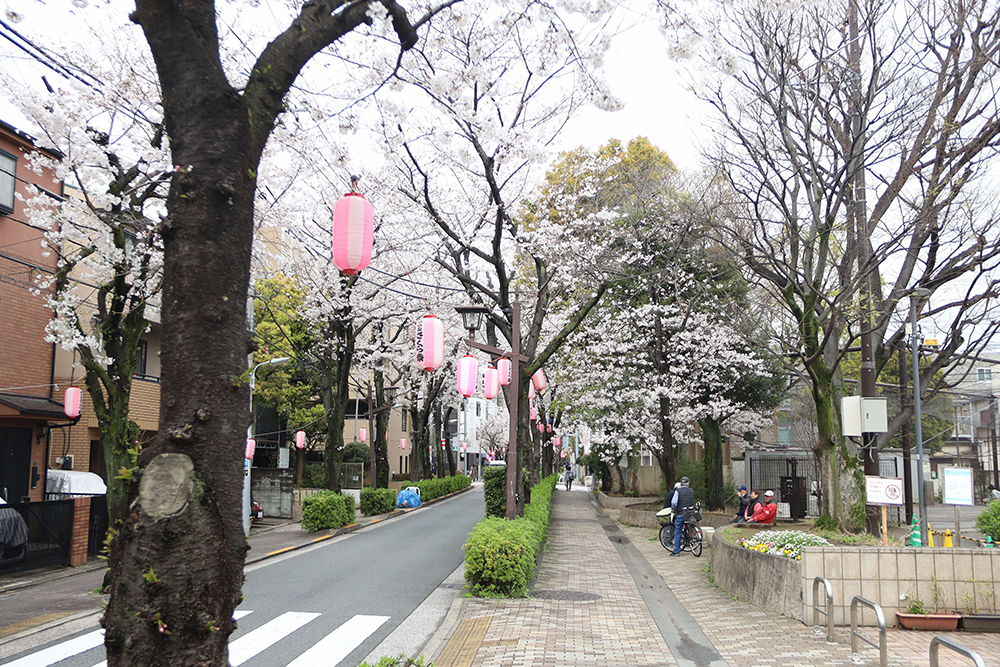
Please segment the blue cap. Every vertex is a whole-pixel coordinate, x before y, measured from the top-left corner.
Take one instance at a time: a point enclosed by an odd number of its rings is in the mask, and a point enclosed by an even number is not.
[[[739,491],[746,491],[748,487],[741,485],[739,486],[738,486],[736,490]]]

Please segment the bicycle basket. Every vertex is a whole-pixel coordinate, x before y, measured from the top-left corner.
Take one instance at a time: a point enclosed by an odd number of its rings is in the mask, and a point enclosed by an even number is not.
[[[671,525],[673,522],[673,514],[671,508],[667,507],[658,511],[656,514],[656,519],[660,525]]]
[[[696,509],[689,509],[685,511],[685,523],[697,523],[702,521],[702,514],[700,510]]]

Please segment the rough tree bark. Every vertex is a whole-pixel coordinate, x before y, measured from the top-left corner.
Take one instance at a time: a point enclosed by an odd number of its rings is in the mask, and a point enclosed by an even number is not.
[[[367,21],[369,3],[307,2],[291,25],[265,48],[252,70],[246,88],[238,90],[228,82],[221,61],[214,3],[206,0],[138,0],[132,19],[142,27],[156,64],[175,173],[167,200],[168,216],[162,224],[164,255],[162,399],[158,437],[138,456],[138,484],[129,491],[129,513],[114,540],[110,558],[110,599],[102,621],[109,666],[225,667],[228,663],[227,642],[234,628],[233,611],[240,599],[247,542],[242,529],[243,436],[249,418],[245,360],[249,350],[246,316],[256,177],[261,155],[286,95],[302,67],[320,50]],[[416,34],[401,8],[390,0],[383,0],[405,49],[415,44]]]

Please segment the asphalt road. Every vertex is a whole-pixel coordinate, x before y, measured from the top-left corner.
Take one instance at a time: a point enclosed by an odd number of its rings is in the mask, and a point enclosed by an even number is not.
[[[461,584],[444,582],[462,563],[462,546],[475,523],[483,516],[483,495],[480,487],[459,496],[328,541],[264,561],[248,567],[243,602],[237,610],[238,628],[230,640],[230,664],[249,667],[356,666],[394,632],[392,646],[399,646],[399,626],[424,602],[443,590],[453,598]],[[95,616],[84,629],[0,660],[1,666],[30,667],[94,667],[103,661],[103,650]]]

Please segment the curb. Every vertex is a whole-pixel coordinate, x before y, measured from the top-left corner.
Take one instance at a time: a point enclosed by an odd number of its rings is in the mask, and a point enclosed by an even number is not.
[[[418,649],[413,655],[409,656],[411,660],[415,660],[422,655],[432,666],[449,639],[452,636],[460,621],[461,613],[465,605],[467,598],[462,597],[461,591],[459,591],[448,612],[436,630],[423,646]]]
[[[104,611],[103,610],[77,612],[58,619],[27,628],[17,633],[0,638],[0,646],[22,639],[29,637],[37,633],[61,626],[75,621],[101,615]]]

